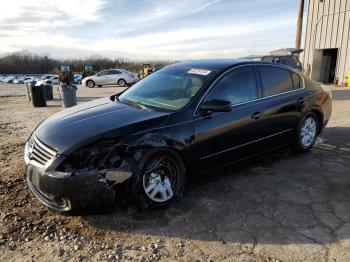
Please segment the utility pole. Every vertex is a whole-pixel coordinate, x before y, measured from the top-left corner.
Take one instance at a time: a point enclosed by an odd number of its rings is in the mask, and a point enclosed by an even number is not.
[[[304,6],[305,0],[299,0],[298,15],[297,25],[296,40],[296,45],[295,45],[297,49],[300,49],[301,47],[302,32],[303,26],[303,22]]]

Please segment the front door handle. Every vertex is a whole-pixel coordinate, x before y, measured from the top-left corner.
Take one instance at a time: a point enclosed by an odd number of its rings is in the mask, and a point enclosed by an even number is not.
[[[254,114],[250,117],[253,119],[257,119],[256,120],[260,118],[263,114],[262,112],[257,112],[253,113]]]
[[[305,103],[305,99],[303,98],[299,98],[297,102],[302,105]]]

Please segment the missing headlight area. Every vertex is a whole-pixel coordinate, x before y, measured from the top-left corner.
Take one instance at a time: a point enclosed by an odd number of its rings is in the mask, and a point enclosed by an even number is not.
[[[119,167],[126,156],[127,146],[117,146],[111,141],[106,141],[91,145],[82,148],[74,152],[69,156],[66,159],[58,168],[59,171],[66,172],[79,171],[77,170],[88,169],[99,170],[107,168],[112,168]]]
[[[132,148],[126,145],[119,145],[114,141],[102,141],[82,148],[67,156],[63,162],[53,171],[44,171],[29,164],[26,170],[28,184],[31,190],[42,203],[55,210],[60,211],[80,210],[85,212],[111,211],[117,203],[123,205],[124,199],[128,185],[127,181],[133,176],[139,175],[139,172],[136,159],[141,155],[140,148]],[[64,205],[61,203],[69,203]]]

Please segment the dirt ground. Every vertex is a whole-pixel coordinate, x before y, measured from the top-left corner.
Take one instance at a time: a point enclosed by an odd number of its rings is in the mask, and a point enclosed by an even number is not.
[[[0,84],[0,261],[101,261],[174,261],[340,261],[350,261],[350,88],[333,90],[334,101],[331,121],[310,153],[293,154],[286,149],[256,158],[202,177],[191,186],[187,195],[180,201],[167,208],[138,213],[132,210],[118,210],[109,214],[89,216],[65,216],[49,211],[32,195],[26,185],[22,169],[24,142],[36,125],[50,115],[61,110],[60,101],[56,99],[45,108],[33,108],[26,99],[23,86]],[[80,102],[116,93],[119,88],[113,87],[90,89],[79,87],[78,94]]]

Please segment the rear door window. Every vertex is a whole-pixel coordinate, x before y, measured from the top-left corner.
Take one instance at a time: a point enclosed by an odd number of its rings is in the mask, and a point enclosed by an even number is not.
[[[121,74],[121,72],[117,70],[109,70],[109,75],[112,75]]]
[[[280,94],[294,90],[293,85],[293,83],[290,71],[286,69],[277,67],[275,66],[259,66],[259,72],[261,80],[263,93],[264,97],[276,95]]]

